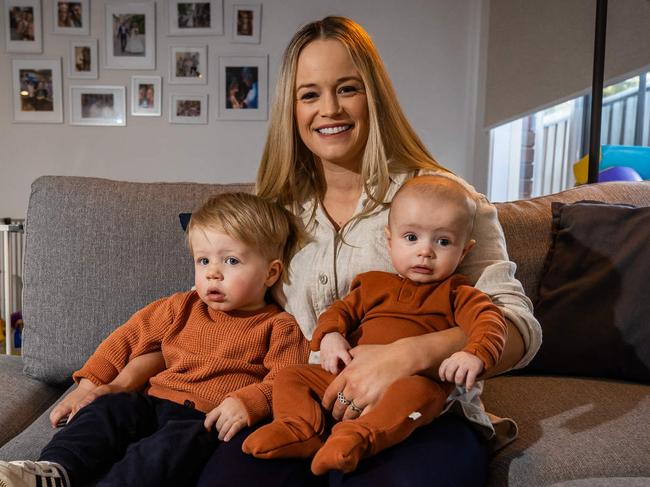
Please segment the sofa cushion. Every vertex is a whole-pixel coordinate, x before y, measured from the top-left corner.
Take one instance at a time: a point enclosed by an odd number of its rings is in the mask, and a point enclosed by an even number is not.
[[[490,486],[526,487],[547,485],[576,479],[622,477],[650,477],[648,441],[650,437],[650,386],[602,379],[536,376],[502,376],[486,381],[483,398],[487,410],[495,414],[513,418],[519,426],[519,438],[495,454],[490,463]]]
[[[137,310],[153,300],[192,287],[192,264],[178,220],[178,213],[191,211],[210,195],[228,191],[253,191],[252,184],[146,183],[122,182],[93,178],[45,176],[33,182],[26,222],[23,309],[25,323],[23,353],[26,372],[36,378],[50,382],[62,382],[69,379],[72,372],[80,367],[103,339]]]
[[[569,189],[555,194],[530,199],[495,204],[500,222],[503,227],[510,259],[517,264],[516,276],[521,282],[527,295],[534,303],[537,299],[537,295],[544,262],[552,241],[551,234],[551,203],[556,202],[571,203],[582,200],[594,200],[612,203],[623,202],[637,206],[650,206],[650,180],[641,182],[611,182],[585,185]]]
[[[0,355],[0,382],[1,386],[0,401],[0,446],[4,444],[18,434],[52,404],[61,394],[62,388],[49,385],[26,376],[23,373],[23,365],[19,356]]]
[[[615,378],[650,383],[650,301],[647,297],[650,270],[650,209],[590,202],[580,202],[573,204],[554,203],[552,207],[554,241],[548,256],[540,286],[538,301],[535,305],[535,314],[542,326],[544,339],[541,349],[528,367],[527,371]]]

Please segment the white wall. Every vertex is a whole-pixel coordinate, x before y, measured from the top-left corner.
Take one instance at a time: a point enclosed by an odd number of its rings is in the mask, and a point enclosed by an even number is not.
[[[217,121],[216,117],[217,81],[217,55],[269,55],[270,94],[273,90],[282,51],[291,36],[303,23],[331,14],[350,16],[362,24],[374,38],[394,83],[404,110],[426,145],[440,162],[483,190],[486,181],[474,181],[474,160],[482,160],[475,152],[479,30],[483,0],[329,0],[269,0],[263,3],[261,45],[230,44],[232,0],[224,1],[224,37],[168,37],[167,1],[157,0],[157,70],[151,71],[103,70],[104,0],[91,0],[91,37],[99,39],[100,61],[100,79],[88,80],[67,80],[65,64],[68,36],[52,34],[52,1],[43,0],[44,52],[39,55],[7,54],[4,49],[4,30],[0,31],[0,171],[0,216],[23,217],[26,211],[30,184],[36,177],[46,174],[91,176],[134,181],[178,181],[223,182],[250,181],[254,179],[266,132],[266,122]],[[73,84],[102,84],[126,86],[130,97],[130,76],[134,74],[163,76],[163,117],[128,117],[127,127],[81,127],[68,125],[68,87]],[[11,59],[42,59],[63,57],[64,124],[16,124],[12,122]],[[208,44],[209,86],[167,85],[169,46],[190,42]],[[210,97],[210,123],[203,126],[172,125],[168,123],[167,96],[171,91],[185,93],[208,93]]]

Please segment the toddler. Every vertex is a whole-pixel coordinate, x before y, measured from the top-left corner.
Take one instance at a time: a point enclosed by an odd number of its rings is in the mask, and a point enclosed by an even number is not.
[[[289,364],[307,363],[308,344],[293,317],[272,302],[267,302],[267,291],[283,276],[287,278],[287,265],[303,239],[303,231],[297,218],[279,206],[247,193],[229,193],[212,197],[192,214],[188,227],[188,241],[195,267],[195,289],[158,300],[140,310],[106,339],[73,377],[76,381],[87,380],[97,385],[110,383],[132,358],[161,350],[165,368],[152,377],[146,393],[126,392],[104,395],[81,409],[42,451],[38,462],[0,462],[0,485],[15,486],[54,485],[82,485],[102,476],[98,485],[191,485],[220,440],[228,440],[244,427],[253,425],[271,415],[271,385],[278,371]]]

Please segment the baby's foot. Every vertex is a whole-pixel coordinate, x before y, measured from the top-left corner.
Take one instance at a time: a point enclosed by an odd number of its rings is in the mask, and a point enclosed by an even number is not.
[[[349,429],[347,430],[335,429],[332,434],[316,454],[311,464],[311,470],[316,475],[321,475],[326,473],[331,470],[336,470],[348,473],[356,469],[359,461],[366,456],[369,443],[366,435],[362,435],[359,431]]]
[[[243,451],[259,458],[310,458],[322,445],[322,441],[310,425],[301,420],[276,420],[271,423],[261,427],[249,435],[242,445]]]

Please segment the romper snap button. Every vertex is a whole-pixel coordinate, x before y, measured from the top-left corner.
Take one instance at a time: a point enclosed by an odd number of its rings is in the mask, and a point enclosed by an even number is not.
[[[195,405],[195,403],[193,401],[189,400],[185,400],[183,404],[185,406],[194,409]]]

